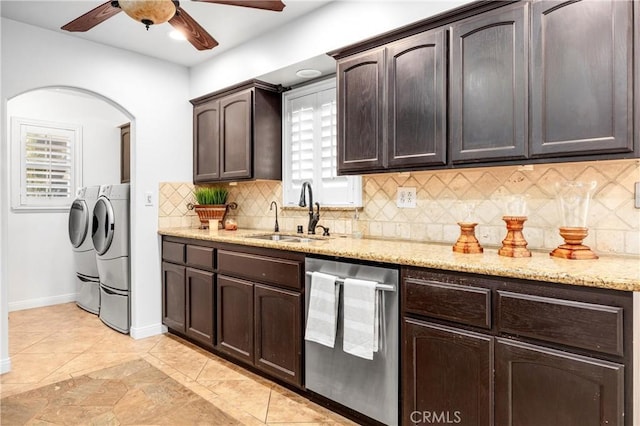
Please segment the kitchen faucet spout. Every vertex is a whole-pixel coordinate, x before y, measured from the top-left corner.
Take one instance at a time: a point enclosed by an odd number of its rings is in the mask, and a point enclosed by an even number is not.
[[[276,201],[272,201],[270,205],[270,209],[268,210],[272,211],[275,204],[275,219],[274,232],[279,232],[278,217],[278,206]]]
[[[313,208],[314,204],[313,199],[313,194],[311,184],[305,180],[302,185],[299,203],[299,207],[306,207],[306,193],[308,193],[309,205],[308,203],[309,211],[309,220],[307,234],[315,234],[315,228],[320,218],[320,206],[318,202],[315,203],[316,209],[316,213],[314,213]]]

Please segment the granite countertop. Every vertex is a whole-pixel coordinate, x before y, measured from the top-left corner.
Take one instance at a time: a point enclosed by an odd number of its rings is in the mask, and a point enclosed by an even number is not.
[[[157,231],[162,235],[277,249],[323,255],[334,256],[395,264],[498,276],[628,291],[640,291],[640,257],[632,256],[602,256],[596,260],[569,260],[552,258],[547,251],[532,251],[532,257],[518,259],[499,256],[496,249],[486,248],[482,254],[464,254],[454,253],[450,245],[401,240],[371,239],[357,239],[341,235],[326,237],[317,236],[308,242],[291,242],[254,239],[247,236],[271,233],[267,230],[245,229],[234,231],[213,231],[190,228],[162,228]]]

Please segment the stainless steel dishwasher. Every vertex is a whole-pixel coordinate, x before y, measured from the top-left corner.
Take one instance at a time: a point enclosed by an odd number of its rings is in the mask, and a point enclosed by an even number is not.
[[[307,317],[311,279],[310,274],[315,271],[333,275],[339,278],[338,284],[345,278],[357,278],[379,282],[380,300],[380,345],[372,360],[367,360],[345,353],[342,346],[343,334],[343,291],[340,292],[336,338],[334,348],[329,347],[305,340],[305,380],[307,390],[314,392],[385,424],[398,425],[399,385],[399,301],[398,270],[396,269],[319,259],[307,257],[305,264],[306,273],[305,292],[305,322]]]

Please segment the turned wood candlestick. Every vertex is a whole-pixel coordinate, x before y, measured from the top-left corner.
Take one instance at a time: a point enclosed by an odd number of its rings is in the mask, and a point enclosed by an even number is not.
[[[477,223],[469,223],[459,222],[458,224],[461,230],[460,236],[452,248],[454,252],[470,254],[479,253],[483,253],[483,249],[479,243],[475,235],[475,228],[477,225]]]
[[[527,216],[504,216],[503,219],[506,223],[507,230],[507,234],[505,238],[502,242],[502,247],[498,250],[498,254],[502,256],[513,257],[531,257],[531,252],[526,247],[528,243],[525,239],[522,232],[524,226],[524,222],[527,220]]]
[[[588,228],[584,227],[560,227],[559,232],[565,242],[550,253],[550,256],[555,257],[574,260],[579,260],[598,259],[598,256],[587,246],[582,244],[583,240],[588,236]]]

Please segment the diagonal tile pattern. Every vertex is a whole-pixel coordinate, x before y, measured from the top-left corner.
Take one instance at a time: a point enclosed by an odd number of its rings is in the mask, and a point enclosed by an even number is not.
[[[562,241],[558,233],[559,217],[556,210],[554,183],[569,180],[598,181],[589,216],[589,235],[585,243],[603,254],[640,255],[640,210],[633,207],[634,183],[640,181],[640,160],[614,160],[606,161],[575,163],[541,164],[525,168],[511,166],[471,169],[378,174],[363,176],[363,206],[359,217],[366,235],[373,237],[396,238],[452,244],[460,234],[456,222],[455,201],[475,201],[478,220],[477,236],[484,246],[499,246],[506,235],[501,198],[506,196],[524,194],[528,196],[529,213],[524,232],[530,248],[550,250],[558,246]],[[269,203],[274,199],[281,204],[282,186],[280,182],[260,181],[256,182],[241,182],[229,187],[231,201],[236,201],[240,207],[233,214],[242,228],[268,229],[273,226],[273,213],[269,211]],[[193,185],[189,183],[161,183],[160,188],[159,221],[160,227],[199,225],[191,211],[184,213],[186,204],[191,201]],[[336,233],[351,233],[353,210],[335,210],[323,209],[320,222]],[[306,210],[286,208],[280,212],[279,222],[281,231],[294,232],[297,225],[306,224]],[[398,186],[415,187],[417,194],[417,209],[398,208],[395,203]]]
[[[103,325],[97,317],[70,303],[13,312],[9,315],[9,335],[12,370],[0,377],[0,398],[7,399],[3,401],[2,424],[228,424],[261,425],[277,423],[315,425],[352,425],[355,424],[262,377],[256,375],[174,336],[164,335],[137,340],[114,331]],[[48,402],[52,393],[65,398],[63,411]],[[184,401],[178,407],[173,401]]]

